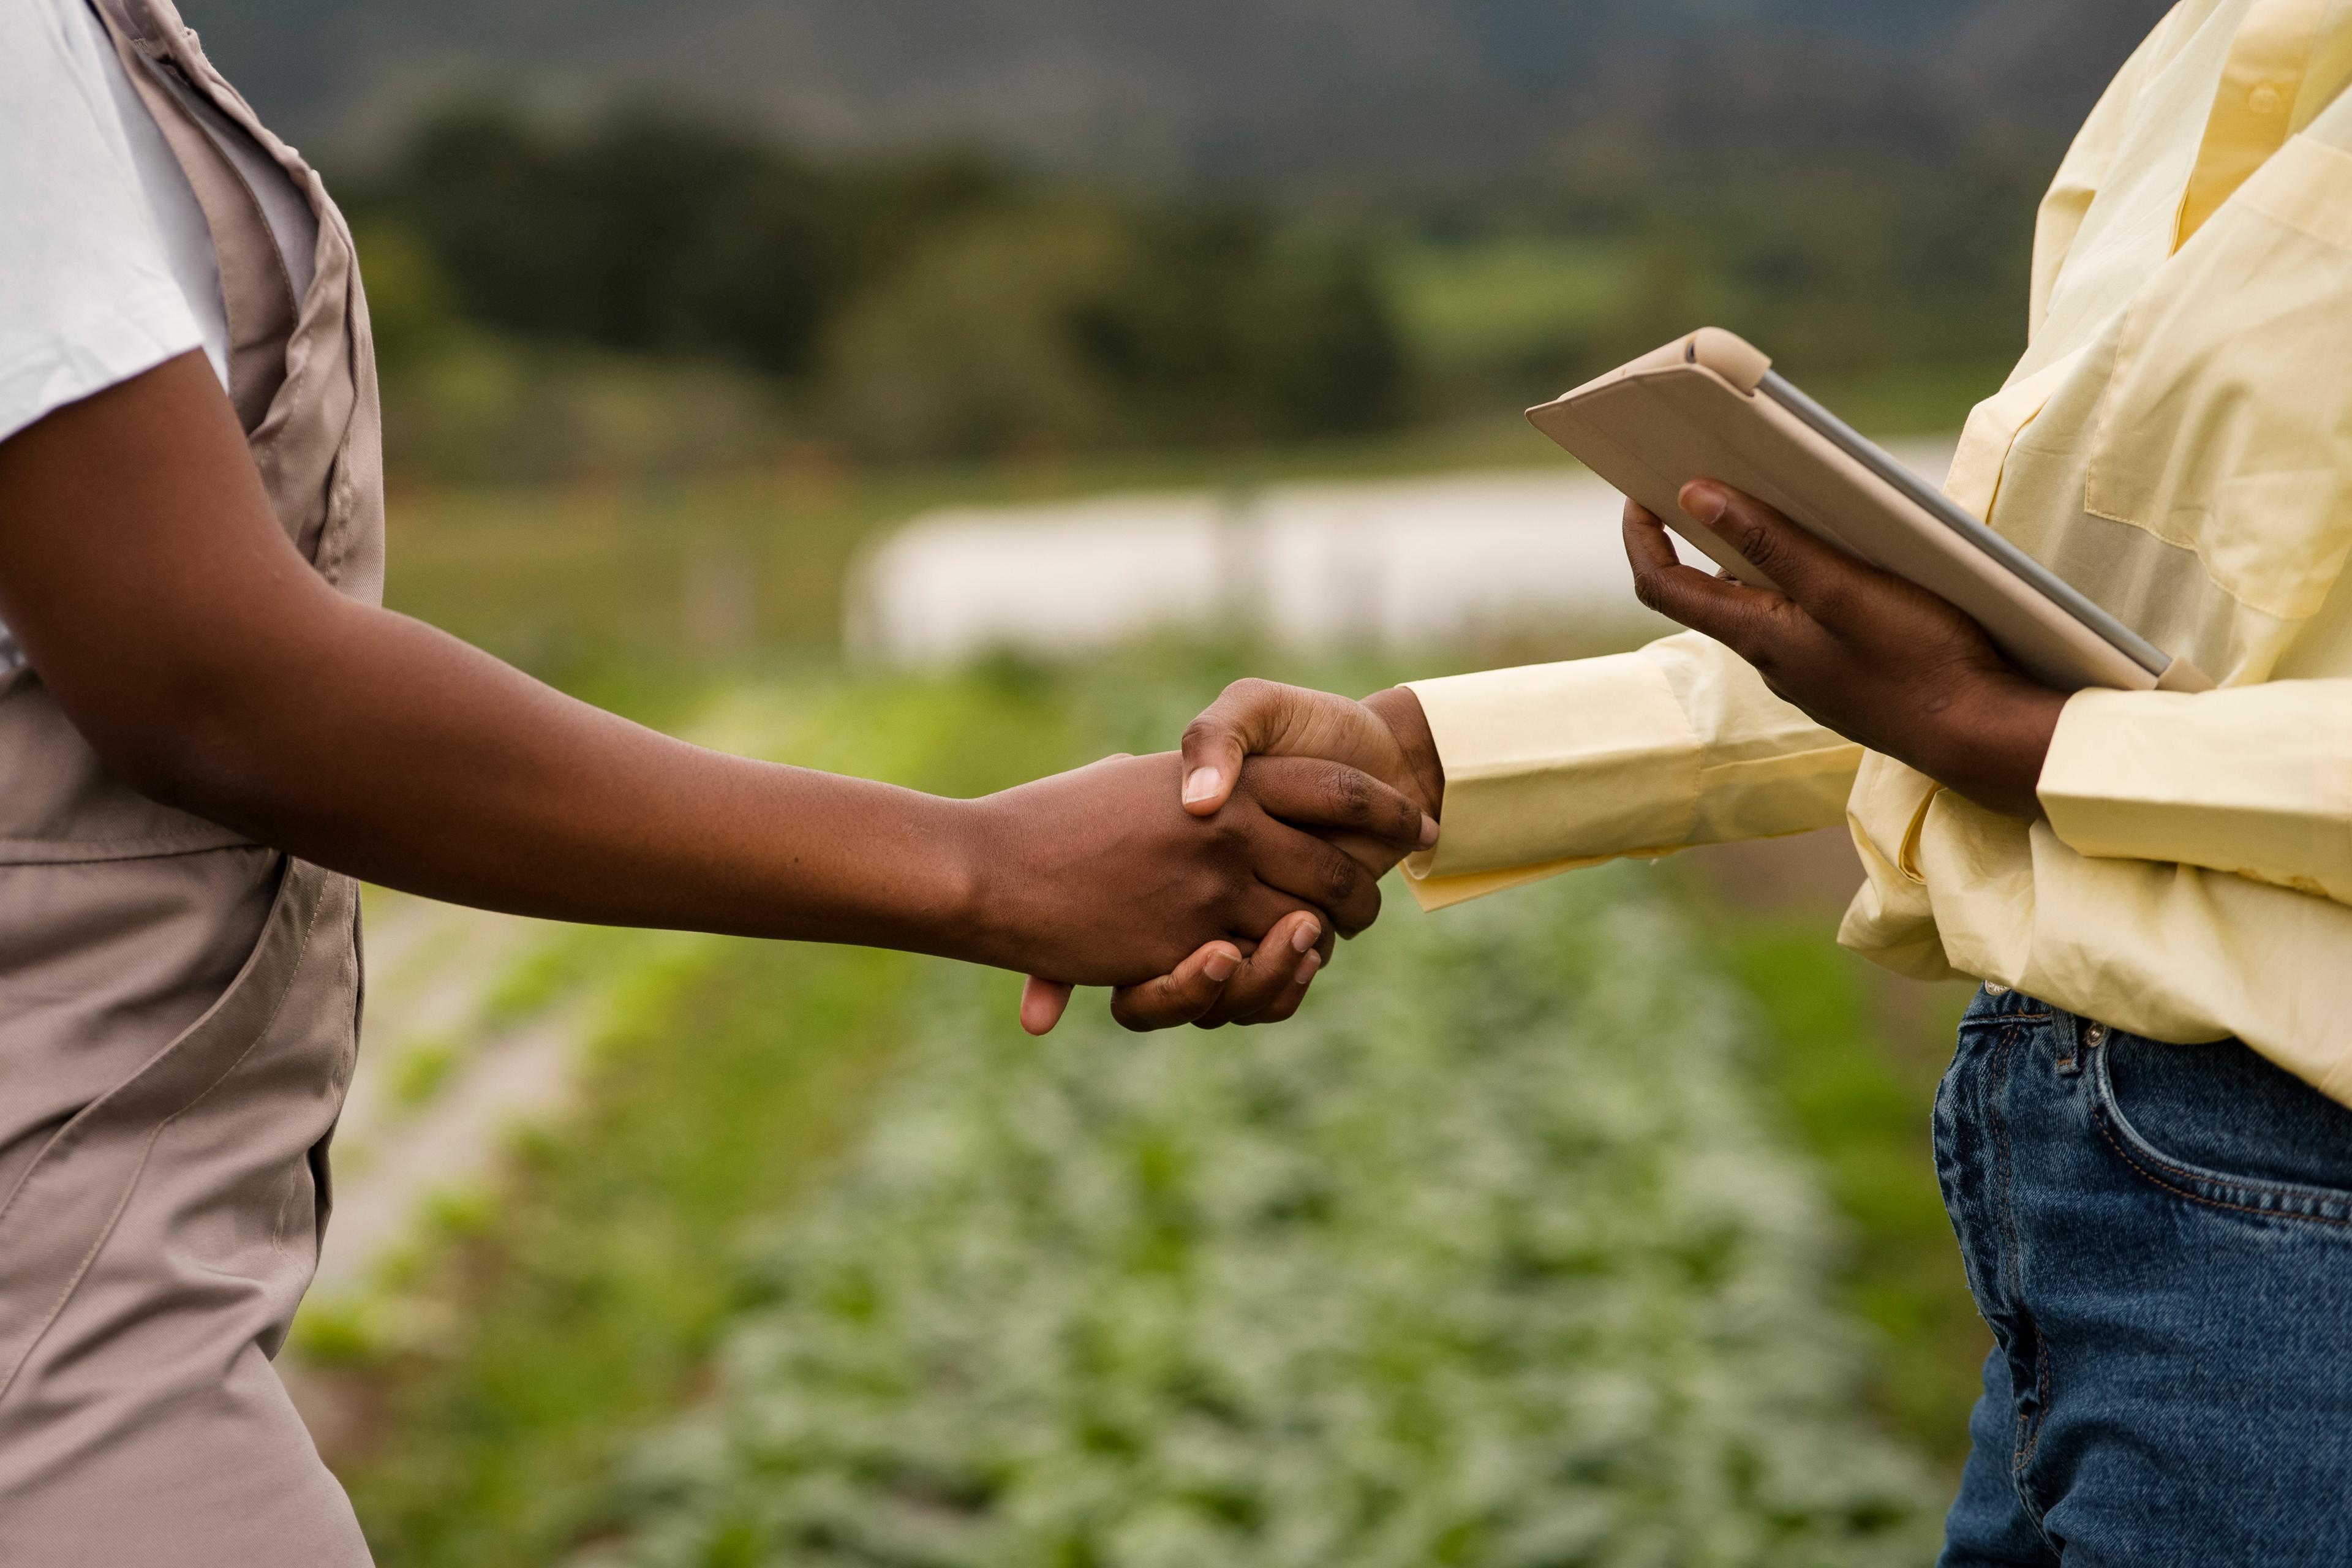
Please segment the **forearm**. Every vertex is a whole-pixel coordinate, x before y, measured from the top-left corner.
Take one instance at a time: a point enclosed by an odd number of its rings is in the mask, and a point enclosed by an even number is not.
[[[1005,934],[991,928],[982,890],[990,825],[985,805],[725,755],[681,742],[570,699],[424,624],[345,601],[321,588],[268,629],[227,648],[227,668],[187,672],[174,706],[184,717],[139,773],[149,792],[292,853],[389,886],[463,903],[554,918],[877,944],[994,963],[1013,960]]]
[[[678,742],[571,700],[427,626],[342,597],[314,574],[280,532],[228,407],[201,355],[188,354],[53,416],[0,445],[0,609],[50,693],[110,766],[137,788],[304,858],[395,887],[486,907],[570,919],[878,942],[1001,963],[1013,958],[979,880],[991,864],[989,808],[720,755]]]

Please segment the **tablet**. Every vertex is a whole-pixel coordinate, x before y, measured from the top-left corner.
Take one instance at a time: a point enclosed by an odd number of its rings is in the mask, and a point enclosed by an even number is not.
[[[1937,595],[1971,616],[2019,667],[2054,689],[2207,690],[2213,683],[2187,661],[2170,657],[1928,485],[1772,370],[1769,358],[1733,333],[1711,327],[1683,338],[1528,413],[1536,426],[1743,582],[1777,586],[1718,536],[1685,516],[1676,498],[1692,479],[1711,479],[1762,500],[1828,542]]]

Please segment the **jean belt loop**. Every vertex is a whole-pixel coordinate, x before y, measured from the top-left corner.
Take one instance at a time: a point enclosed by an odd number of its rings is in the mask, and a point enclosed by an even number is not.
[[[2051,1016],[2056,1069],[2062,1077],[2073,1077],[2080,1074],[2084,1051],[2096,1045],[2104,1032],[2100,1026],[2063,1009],[2053,1009]]]

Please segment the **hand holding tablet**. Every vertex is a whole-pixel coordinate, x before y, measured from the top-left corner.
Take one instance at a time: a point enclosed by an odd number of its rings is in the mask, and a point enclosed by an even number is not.
[[[2089,687],[2198,691],[2212,685],[2192,664],[2167,655],[1914,475],[1775,373],[1767,356],[1730,332],[1708,327],[1528,412],[1532,424],[1745,583],[1778,586],[1717,533],[1686,518],[1677,497],[1694,480],[1711,480],[1756,498],[1820,538],[1956,605],[1982,626],[2000,651],[2033,678],[2063,693]]]

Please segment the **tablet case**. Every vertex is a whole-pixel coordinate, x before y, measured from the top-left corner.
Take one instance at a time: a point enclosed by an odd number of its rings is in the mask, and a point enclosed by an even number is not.
[[[2018,666],[2054,689],[2210,690],[2211,682],[2186,660],[2173,659],[2159,676],[1760,390],[1772,362],[1731,331],[1710,328],[1693,333],[1528,413],[1536,426],[1739,579],[1759,586],[1778,586],[1720,538],[1684,515],[1676,498],[1691,479],[1711,479],[1758,498],[1853,554],[1929,589],[1971,616]]]

